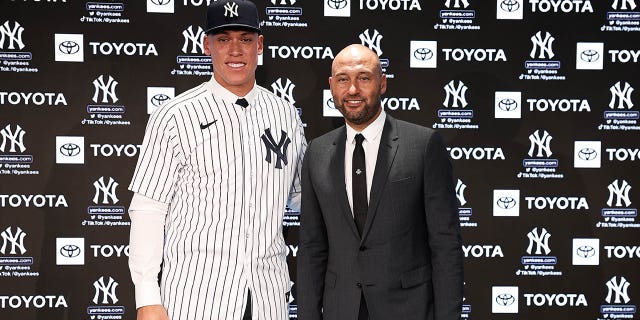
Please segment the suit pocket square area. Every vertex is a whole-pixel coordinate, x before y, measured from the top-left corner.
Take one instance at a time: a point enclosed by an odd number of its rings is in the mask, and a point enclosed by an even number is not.
[[[401,282],[402,288],[410,288],[421,284],[425,282],[431,278],[431,274],[430,270],[427,265],[425,265],[407,272],[403,273],[400,278]]]
[[[410,176],[408,177],[401,177],[396,179],[394,178],[390,179],[390,182],[393,183],[402,183],[412,181],[415,179],[415,176]]]

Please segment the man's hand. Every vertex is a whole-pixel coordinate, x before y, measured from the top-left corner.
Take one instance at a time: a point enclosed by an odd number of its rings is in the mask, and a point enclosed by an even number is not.
[[[168,314],[165,308],[161,305],[147,305],[149,306],[144,306],[137,309],[137,320],[169,320]]]

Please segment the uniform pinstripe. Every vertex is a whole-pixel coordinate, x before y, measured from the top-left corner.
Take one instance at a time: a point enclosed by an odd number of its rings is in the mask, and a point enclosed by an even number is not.
[[[253,302],[253,319],[286,319],[288,312],[285,293],[289,291],[289,277],[285,258],[286,248],[282,235],[282,222],[284,210],[290,192],[299,193],[299,175],[306,143],[301,123],[296,110],[293,106],[262,87],[257,86],[255,98],[246,109],[212,95],[211,83],[207,82],[178,96],[155,111],[149,119],[139,161],[129,189],[158,201],[170,204],[165,226],[162,276],[160,285],[162,301],[172,320],[215,319],[240,319],[245,308],[247,289],[251,290]],[[275,168],[278,158],[274,152],[266,147],[261,137],[269,128],[275,142],[279,142],[283,131],[292,140],[286,151],[287,164],[283,163],[281,169]],[[201,130],[200,125],[214,122],[211,126]],[[271,152],[271,162],[265,161]]]

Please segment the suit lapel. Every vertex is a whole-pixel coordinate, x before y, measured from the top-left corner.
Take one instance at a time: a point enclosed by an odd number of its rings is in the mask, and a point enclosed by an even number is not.
[[[345,158],[346,136],[346,128],[344,125],[338,133],[333,143],[333,153],[330,158],[331,163],[330,166],[330,170],[332,178],[332,187],[333,185],[337,195],[338,205],[348,224],[356,236],[359,237],[359,233],[355,224],[350,206],[348,201],[345,184],[345,169],[344,162]]]
[[[370,194],[369,205],[362,239],[365,239],[370,229],[373,220],[377,212],[377,208],[384,188],[388,179],[388,174],[396,156],[398,144],[398,137],[396,127],[396,120],[387,114],[384,127],[381,135],[380,144],[377,157]]]

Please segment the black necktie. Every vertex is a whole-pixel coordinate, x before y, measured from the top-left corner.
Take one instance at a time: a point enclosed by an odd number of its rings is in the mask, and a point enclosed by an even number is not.
[[[355,136],[356,144],[353,154],[352,165],[352,179],[353,211],[354,217],[358,231],[362,234],[366,218],[368,207],[367,194],[367,190],[366,167],[364,150],[362,144],[364,137],[361,133]]]
[[[238,106],[239,105],[245,108],[249,105],[248,101],[244,98],[240,98],[235,102]]]

